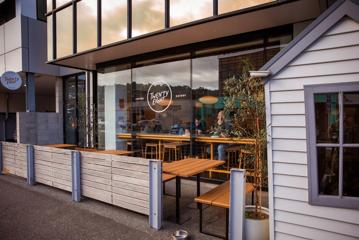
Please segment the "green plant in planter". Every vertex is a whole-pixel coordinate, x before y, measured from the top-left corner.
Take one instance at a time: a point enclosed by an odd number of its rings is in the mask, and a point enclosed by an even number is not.
[[[250,138],[255,139],[256,144],[253,146],[247,146],[248,150],[252,152],[254,157],[253,176],[255,196],[255,211],[252,213],[247,213],[245,217],[260,219],[268,217],[268,216],[260,212],[262,206],[261,197],[262,186],[263,178],[264,154],[266,139],[265,116],[265,107],[264,86],[262,80],[258,78],[251,78],[249,72],[249,71],[253,69],[251,65],[248,61],[243,61],[242,73],[226,80],[224,86],[224,95],[226,96],[224,100],[224,110],[226,114],[232,116],[232,127],[230,133],[233,136],[241,138]]]

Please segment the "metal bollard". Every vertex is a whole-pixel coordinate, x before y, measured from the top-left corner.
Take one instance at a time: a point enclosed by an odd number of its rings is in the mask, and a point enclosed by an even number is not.
[[[162,162],[157,160],[150,160],[149,167],[150,193],[150,197],[149,210],[150,208],[149,221],[150,227],[151,227],[157,230],[161,229],[162,225],[162,195],[163,191],[162,186]]]
[[[34,149],[33,145],[27,145],[27,184],[30,185],[34,185],[35,183],[35,174],[34,157]]]
[[[72,168],[72,200],[76,202],[80,202],[81,200],[81,156],[79,151],[73,151],[71,155],[72,159],[71,158]]]
[[[244,237],[243,232],[244,234],[244,228],[245,206],[246,185],[245,170],[243,169],[231,169],[230,188],[230,198],[229,221],[229,240],[242,240]]]

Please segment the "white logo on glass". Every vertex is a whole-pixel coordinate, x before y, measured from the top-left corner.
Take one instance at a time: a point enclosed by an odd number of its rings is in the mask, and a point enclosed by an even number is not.
[[[158,113],[162,113],[168,109],[172,102],[172,92],[171,88],[169,84],[163,81],[157,81],[153,83],[152,83],[149,88],[147,92],[147,103],[151,110]]]

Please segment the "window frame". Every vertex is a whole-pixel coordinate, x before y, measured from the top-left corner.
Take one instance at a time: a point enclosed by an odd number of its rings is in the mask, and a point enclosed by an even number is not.
[[[309,204],[319,206],[323,206],[354,209],[359,209],[359,197],[353,197],[343,196],[343,149],[346,147],[350,147],[359,148],[359,143],[344,143],[343,124],[343,115],[344,117],[343,108],[343,94],[349,92],[359,92],[359,82],[349,82],[347,83],[337,83],[329,84],[307,85],[304,86],[305,102],[306,126],[307,140],[308,176]],[[339,143],[321,143],[317,144],[316,137],[315,107],[314,94],[320,94],[323,93],[338,93],[339,113]],[[339,147],[339,192],[338,196],[324,195],[319,195],[318,169],[317,151],[317,146],[328,147]]]

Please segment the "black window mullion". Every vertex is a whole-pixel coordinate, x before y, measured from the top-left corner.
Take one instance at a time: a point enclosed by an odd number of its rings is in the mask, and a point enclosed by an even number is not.
[[[218,0],[213,0],[213,15],[216,16],[218,15]]]
[[[102,44],[102,2],[101,0],[97,0],[97,45],[99,48]]]
[[[165,28],[169,28],[170,26],[170,0],[165,0]]]
[[[127,0],[127,38],[131,38],[132,36],[132,0]]]
[[[339,153],[339,191],[339,197],[342,198],[343,192],[343,151],[344,153],[343,144],[344,136],[343,129],[344,131],[343,122],[343,112],[344,108],[343,107],[343,92],[339,92],[339,142],[340,146]]]
[[[77,3],[75,0],[72,5],[73,9],[73,54],[77,53]]]

